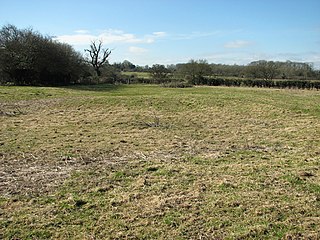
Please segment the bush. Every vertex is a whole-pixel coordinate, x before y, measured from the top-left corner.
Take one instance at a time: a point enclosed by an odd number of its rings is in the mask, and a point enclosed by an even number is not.
[[[81,76],[83,69],[83,61],[82,56],[73,49],[70,45],[59,43],[30,29],[23,29],[21,30],[12,25],[8,25],[0,29],[0,72],[5,73],[5,79],[12,84],[21,85],[65,85],[76,82]]]

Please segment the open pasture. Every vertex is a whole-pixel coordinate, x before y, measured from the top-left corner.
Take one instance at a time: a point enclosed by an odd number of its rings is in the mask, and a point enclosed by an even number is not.
[[[124,86],[99,85],[60,88],[18,87],[0,87],[0,239],[238,239],[320,239],[320,91],[214,87],[197,87],[186,89],[172,89],[149,85],[134,85]]]

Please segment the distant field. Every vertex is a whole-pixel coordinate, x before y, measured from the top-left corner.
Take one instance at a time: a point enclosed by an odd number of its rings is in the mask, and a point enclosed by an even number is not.
[[[149,79],[150,77],[150,73],[146,72],[121,72],[121,74],[128,76],[135,76],[139,78]]]
[[[0,87],[0,239],[229,239],[320,239],[320,91],[214,87],[197,87],[186,89],[172,89],[149,85],[98,85],[61,88],[14,87]]]

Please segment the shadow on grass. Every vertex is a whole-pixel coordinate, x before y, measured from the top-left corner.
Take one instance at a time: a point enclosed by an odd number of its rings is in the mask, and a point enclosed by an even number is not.
[[[75,90],[86,91],[90,91],[105,92],[114,91],[122,89],[126,87],[125,85],[121,85],[107,84],[98,84],[94,85],[73,85],[61,87],[63,88]]]

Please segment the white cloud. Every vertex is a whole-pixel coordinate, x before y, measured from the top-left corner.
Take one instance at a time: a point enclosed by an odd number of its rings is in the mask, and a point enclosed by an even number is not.
[[[253,44],[252,42],[241,40],[236,40],[234,41],[233,41],[225,43],[224,47],[227,48],[231,48],[235,49],[240,48],[244,48],[249,46]]]
[[[76,30],[75,33],[80,34],[87,34],[90,32],[88,30],[80,29],[78,30]]]
[[[130,46],[129,48],[129,52],[135,54],[142,54],[147,52],[148,50],[144,48],[134,46]]]
[[[156,32],[142,36],[137,36],[131,33],[127,33],[121,30],[111,29],[101,31],[97,34],[89,34],[89,31],[85,30],[79,30],[75,31],[75,34],[56,36],[55,40],[73,45],[88,45],[92,41],[97,39],[102,40],[104,44],[127,43],[133,43],[140,44],[144,43],[149,44],[154,42],[158,39],[166,36],[166,32]]]
[[[91,44],[89,43],[95,39],[96,39],[95,36],[87,34],[75,34],[71,35],[63,35],[55,37],[54,40],[56,40],[60,42],[67,43],[73,45],[86,45]]]

